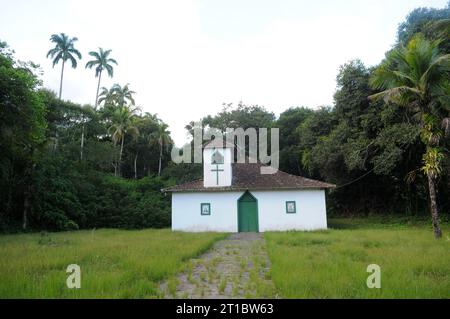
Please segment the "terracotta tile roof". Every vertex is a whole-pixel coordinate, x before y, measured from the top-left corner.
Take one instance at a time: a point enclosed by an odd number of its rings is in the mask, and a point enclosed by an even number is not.
[[[227,187],[204,187],[203,180],[198,180],[174,186],[162,190],[166,192],[219,192],[223,191],[252,190],[268,190],[291,189],[321,189],[334,188],[335,185],[290,174],[278,170],[275,174],[260,174],[260,168],[264,165],[259,163],[234,163],[232,166],[232,185]]]

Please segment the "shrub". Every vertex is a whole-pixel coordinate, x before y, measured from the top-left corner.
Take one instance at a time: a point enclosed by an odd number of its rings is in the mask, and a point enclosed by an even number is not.
[[[67,221],[64,225],[64,229],[70,231],[75,230],[79,230],[79,228],[78,224],[71,220]]]

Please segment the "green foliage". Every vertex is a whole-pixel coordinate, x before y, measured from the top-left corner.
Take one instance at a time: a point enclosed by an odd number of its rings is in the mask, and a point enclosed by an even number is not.
[[[136,137],[139,133],[135,126],[133,122],[134,110],[127,107],[118,107],[114,112],[111,119],[113,124],[108,128],[108,131],[111,135],[112,139],[115,144],[120,143],[124,138],[125,134],[130,133]]]
[[[128,180],[99,173],[83,164],[73,162],[60,158],[45,158],[37,167],[34,179],[35,194],[33,198],[34,211],[31,217],[33,228],[51,230],[71,230],[77,227],[84,228],[116,227],[129,229],[138,228],[161,228],[170,226],[170,198],[161,193],[161,189],[168,185],[160,179],[147,177],[139,180]]]
[[[60,60],[64,62],[70,61],[73,68],[77,68],[77,58],[81,60],[82,56],[81,54],[76,48],[75,50],[74,44],[79,40],[75,37],[70,39],[65,33],[53,34],[49,40],[55,44],[54,48],[48,51],[47,56],[53,59],[53,68]]]
[[[71,231],[78,230],[79,230],[79,228],[78,224],[71,220],[67,221],[64,225],[64,229],[67,230]]]
[[[157,171],[160,157],[164,160],[160,164],[167,164],[168,150],[166,146],[159,155],[159,145],[152,146],[148,138],[167,126],[155,116],[134,114],[126,105],[114,104],[111,113],[95,109],[88,105],[83,106],[58,99],[53,92],[39,88],[40,83],[35,75],[37,70],[35,65],[16,62],[11,52],[3,42],[0,50],[1,140],[0,148],[4,155],[0,164],[1,179],[0,190],[1,202],[0,231],[16,231],[21,227],[34,230],[73,230],[91,227],[114,227],[127,228],[166,227],[170,225],[170,199],[159,191],[171,182],[150,176]],[[143,178],[139,180],[128,180],[111,177],[111,173],[122,168],[127,177]],[[127,87],[121,88],[118,100],[130,101],[132,92]],[[140,127],[143,135],[139,140],[135,138]],[[125,154],[122,161],[117,162],[121,154]],[[120,142],[120,148],[115,147],[114,142]],[[137,153],[140,158],[134,166]]]
[[[235,109],[232,104],[223,104],[223,110],[215,116],[208,116],[203,119],[202,120],[203,125],[213,127],[225,131],[226,128],[243,128],[244,130],[248,128],[270,128],[276,116],[272,113],[267,111],[264,107],[256,105],[249,106],[240,102]]]
[[[148,177],[135,181],[109,177],[103,181],[103,187],[108,188],[107,192],[98,195],[99,206],[98,213],[99,225],[103,225],[107,227],[117,227],[130,229],[135,228],[162,228],[170,226],[170,197],[163,194],[160,190],[167,185],[158,178],[150,178]]]
[[[64,33],[59,34],[53,34],[50,39],[51,42],[55,44],[55,47],[48,51],[47,56],[53,59],[53,68],[60,61],[62,61],[61,75],[60,84],[59,97],[61,100],[63,82],[64,70],[65,62],[70,61],[73,69],[77,67],[77,58],[81,60],[82,56],[81,54],[75,47],[75,43],[79,40],[75,37],[71,38]]]
[[[130,178],[141,178],[145,176],[152,176],[158,174],[160,158],[161,158],[161,167],[164,168],[170,163],[170,147],[173,143],[165,130],[164,144],[162,148],[155,137],[158,136],[162,126],[167,127],[157,116],[149,113],[144,114],[135,118],[133,125],[138,129],[139,135],[133,138],[130,136],[126,137],[124,161],[122,172],[122,176]]]
[[[277,121],[275,126],[280,128],[280,169],[287,172],[301,175],[305,173],[302,167],[302,162],[304,167],[308,167],[306,163],[302,160],[303,156],[306,156],[308,148],[298,144],[308,138],[297,132],[298,123],[303,123],[307,120],[312,118],[313,114],[316,114],[312,110],[304,107],[299,108],[290,108],[282,113]]]
[[[113,64],[117,65],[118,64],[116,60],[112,58],[108,57],[112,51],[113,50],[104,50],[103,48],[99,48],[98,52],[94,51],[89,52],[89,55],[94,58],[86,63],[86,68],[90,69],[95,68],[95,77],[97,77],[101,76],[102,70],[106,70],[109,76],[113,78],[113,71],[114,69],[112,65]]]
[[[129,105],[135,105],[135,102],[133,96],[136,92],[129,89],[129,83],[122,87],[122,86],[118,84],[114,84],[109,90],[103,86],[99,95],[98,104],[104,103],[104,107],[109,107],[113,106],[118,107],[123,107],[128,104]]]
[[[294,108],[281,115],[277,124],[282,134],[281,141],[290,140],[282,146],[280,153],[282,169],[294,173],[335,183],[340,187],[330,193],[328,204],[330,214],[347,214],[384,213],[388,211],[399,211],[417,214],[426,210],[426,194],[422,180],[418,179],[419,184],[412,185],[407,182],[407,175],[421,166],[423,147],[420,143],[418,127],[414,124],[414,115],[406,111],[402,107],[368,99],[368,95],[377,94],[377,90],[371,89],[369,81],[374,71],[365,67],[360,61],[356,60],[342,66],[337,77],[338,88],[335,97],[335,108],[323,108],[300,115],[303,110],[299,109],[297,117]],[[298,135],[295,140],[293,132]],[[442,202],[447,203],[445,197]]]
[[[415,34],[422,33],[427,36],[428,39],[435,41],[437,36],[446,40],[443,47],[447,53],[450,48],[450,43],[449,38],[445,39],[440,32],[436,32],[438,28],[443,31],[442,21],[450,20],[450,2],[447,7],[442,9],[428,8],[418,8],[414,10],[407,16],[406,20],[399,25],[397,35],[399,43],[407,44]]]
[[[408,145],[412,145],[417,142],[418,132],[417,127],[408,123],[399,123],[397,124],[393,124],[382,129],[374,141],[376,147],[382,150],[381,152],[373,157],[372,162],[374,165],[374,173],[381,175],[387,175],[392,174],[398,163],[402,161],[405,150]]]
[[[385,60],[375,71],[370,81],[372,87],[384,91],[370,96],[371,100],[383,99],[386,104],[394,104],[405,107],[405,112],[412,114],[412,121],[420,135],[423,145],[426,149],[422,156],[422,164],[421,169],[427,177],[430,203],[430,208],[435,237],[440,239],[441,233],[439,225],[439,211],[436,193],[437,185],[436,181],[443,173],[443,163],[447,155],[445,145],[449,142],[443,139],[447,130],[447,125],[450,114],[447,103],[450,97],[449,81],[450,73],[450,54],[441,51],[440,40],[428,40],[420,33],[413,36],[406,46],[401,46],[388,53]],[[417,167],[412,172],[408,173],[408,181],[413,182]]]
[[[170,163],[164,170],[162,174],[162,178],[169,181],[169,184],[175,185],[196,180],[201,179],[203,175],[203,168],[201,164],[188,164],[182,163],[180,164]]]
[[[39,87],[40,82],[35,74],[38,67],[32,63],[22,63],[14,60],[13,53],[6,44],[0,41],[0,152],[2,156],[0,163],[0,229],[10,228],[16,225],[14,217],[16,211],[22,207],[24,199],[28,199],[29,189],[37,154],[36,150],[44,141],[47,124],[45,120],[46,109],[41,97],[35,90]]]
[[[446,95],[448,80],[448,73],[450,70],[450,56],[440,51],[438,41],[428,41],[419,33],[408,42],[407,46],[398,48],[388,53],[385,60],[375,71],[369,83],[376,89],[380,89],[384,91],[371,97],[372,99],[383,98],[386,102],[390,102],[411,108],[415,111],[423,111],[432,112],[436,111],[435,106],[432,102],[437,96]],[[413,105],[414,100],[418,102]]]
[[[0,42],[0,77],[1,115],[0,120],[1,128],[2,146],[19,147],[24,150],[29,149],[43,141],[44,133],[46,126],[44,119],[45,113],[45,108],[40,97],[34,90],[41,84],[35,74],[37,67],[32,63],[15,62],[12,57],[13,52],[9,50],[5,43]]]
[[[435,147],[429,147],[426,152],[423,156],[423,165],[422,169],[426,175],[433,176],[431,177],[436,178],[440,176],[442,172],[442,163],[445,157],[444,153],[443,153],[442,149]]]
[[[170,136],[170,132],[167,130],[168,126],[164,123],[158,121],[158,123],[156,131],[149,135],[149,143],[152,144],[157,144],[159,148],[159,159],[158,172],[158,176],[161,176],[162,166],[163,154],[164,150],[168,153],[170,146],[174,145]]]
[[[98,77],[98,82],[96,95],[95,104],[94,108],[96,109],[99,101],[99,92],[102,74],[103,70],[106,70],[109,77],[113,78],[114,69],[113,64],[118,65],[117,61],[109,56],[113,50],[103,50],[103,48],[99,48],[98,52],[90,51],[89,54],[94,59],[87,62],[85,67],[90,69],[95,68],[95,77]],[[122,103],[120,106],[124,106]],[[134,105],[134,100],[133,103]]]
[[[399,27],[399,41],[377,68],[368,68],[359,60],[350,61],[339,68],[334,105],[311,109],[304,107],[291,107],[276,118],[275,114],[258,105],[224,104],[220,113],[203,117],[202,130],[234,128],[280,128],[280,170],[337,184],[338,188],[329,193],[327,204],[331,215],[377,214],[394,212],[419,215],[427,209],[428,184],[420,170],[433,177],[438,191],[438,203],[444,213],[450,211],[450,160],[448,155],[450,130],[449,9],[415,9]],[[99,89],[103,69],[113,77],[113,66],[118,63],[110,57],[111,49],[89,53],[93,59],[86,64],[86,68],[94,68],[97,77],[100,109],[95,106],[77,104],[59,99],[53,92],[40,88],[39,67],[35,64],[16,61],[13,52],[0,42],[0,177],[0,231],[12,231],[20,228],[58,230],[92,227],[120,227],[124,228],[165,227],[170,224],[169,197],[160,192],[160,188],[202,178],[202,165],[175,164],[170,161],[170,149],[173,145],[167,126],[154,114],[141,114],[134,104],[134,93],[128,84]],[[70,61],[74,67],[79,56],[74,46],[76,39],[60,34],[51,37],[56,47],[49,51],[55,62]],[[194,126],[192,121],[186,128],[192,135]]]

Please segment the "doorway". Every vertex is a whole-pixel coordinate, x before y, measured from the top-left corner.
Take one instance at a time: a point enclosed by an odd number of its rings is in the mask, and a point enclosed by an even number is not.
[[[259,232],[258,217],[258,204],[256,199],[248,190],[238,199],[238,232]]]

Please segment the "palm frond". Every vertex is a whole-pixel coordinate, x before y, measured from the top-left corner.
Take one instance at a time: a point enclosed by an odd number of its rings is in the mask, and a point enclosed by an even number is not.
[[[96,64],[94,62],[96,61],[88,61],[86,64],[85,68],[90,68],[90,69]]]
[[[108,75],[108,76],[113,77],[113,72],[114,74],[113,70],[114,71],[112,66],[108,64],[106,64],[105,67],[107,71]]]
[[[104,51],[101,47],[100,50],[101,54],[102,52],[101,56],[102,56],[104,60],[107,60],[107,58],[112,51],[111,49],[106,50]]]
[[[418,171],[417,169],[409,172],[408,172],[405,178],[405,181],[409,184],[413,184],[415,182],[417,175],[417,171]]]
[[[76,68],[77,66],[77,62],[75,58],[71,55],[69,55],[69,58],[71,62],[72,66],[72,68]]]
[[[57,54],[59,52],[58,47],[57,49],[56,47],[48,51],[48,52],[46,57],[48,58],[49,57],[53,58],[55,54]]]
[[[53,67],[61,60],[66,61],[71,60],[73,68],[77,67],[77,63],[74,55],[80,59],[82,58],[81,53],[74,47],[74,43],[79,39],[75,37],[70,39],[65,33],[55,34],[51,35],[50,40],[51,42],[55,43],[55,47],[53,49],[49,50],[47,54],[47,58],[50,57],[53,59]]]
[[[82,54],[76,49],[72,47],[69,51],[71,54],[75,54],[76,55],[78,59],[82,59]]]
[[[115,61],[113,63],[117,64],[114,59],[108,59],[108,55],[113,51],[111,50],[104,50],[104,49],[100,47],[97,52],[93,51],[89,52],[90,57],[91,55],[95,59],[90,61],[86,64],[86,68],[91,68],[95,66],[96,66],[96,70],[95,77],[98,77],[103,70],[106,69],[109,76],[113,78],[113,67],[107,62],[111,61]]]
[[[56,56],[53,61],[53,67],[61,60],[63,59],[63,54],[62,52],[58,52]]]
[[[139,136],[139,129],[137,127],[133,126],[129,126],[127,129],[127,133],[131,135],[132,137],[137,138],[135,137]]]
[[[101,59],[99,54],[98,53],[94,51],[90,51],[88,54],[93,57],[97,60],[100,60]]]
[[[96,78],[99,77],[99,76],[102,72],[103,71],[103,67],[100,65],[99,64],[95,70],[95,76]]]
[[[423,74],[420,79],[420,82],[424,84],[428,82],[428,79],[433,71],[435,71],[435,69],[439,67],[443,67],[447,70],[444,71],[450,71],[450,54],[446,54],[438,57],[431,63],[427,69]]]
[[[118,65],[117,61],[114,59],[110,58],[106,61],[109,63],[115,63],[113,64]]]
[[[369,99],[375,101],[382,99],[387,103],[392,102],[396,102],[401,105],[405,105],[408,100],[408,94],[413,94],[420,98],[423,92],[417,89],[405,86],[401,86],[399,87],[395,87],[369,96]]]

